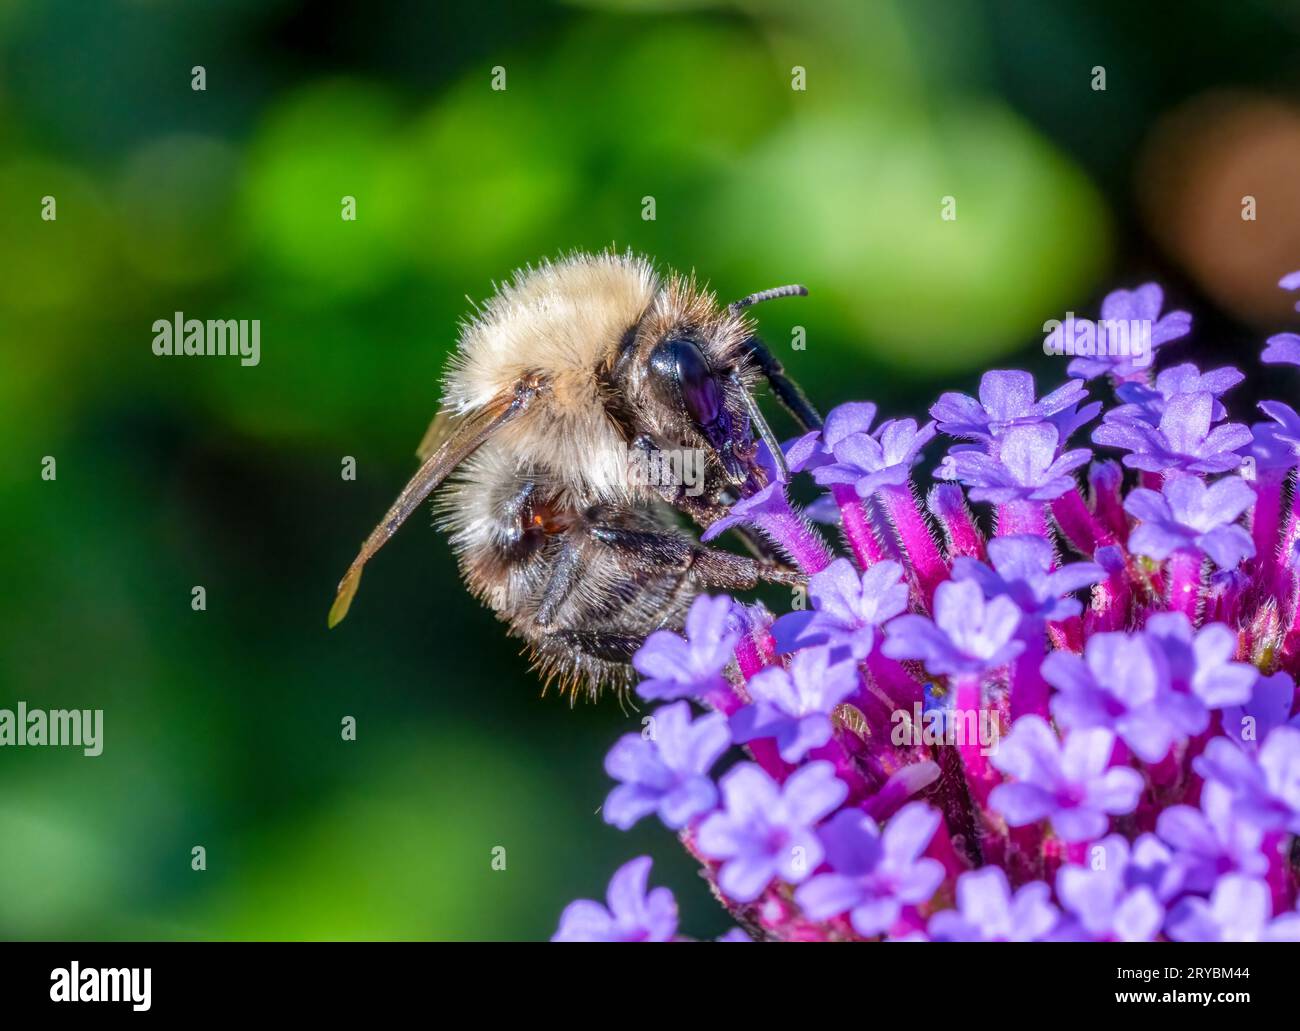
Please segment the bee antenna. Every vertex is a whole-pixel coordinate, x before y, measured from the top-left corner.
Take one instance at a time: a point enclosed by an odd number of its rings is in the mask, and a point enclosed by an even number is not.
[[[790,284],[753,293],[728,305],[728,311],[733,314],[759,303],[775,299],[793,296],[807,296],[808,291],[805,286],[797,284]]]

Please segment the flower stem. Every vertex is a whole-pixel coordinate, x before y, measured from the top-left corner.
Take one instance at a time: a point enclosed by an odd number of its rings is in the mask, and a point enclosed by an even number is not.
[[[1261,848],[1268,861],[1266,880],[1269,885],[1272,896],[1274,914],[1290,911],[1295,899],[1295,885],[1291,876],[1288,858],[1290,847],[1290,835],[1281,831],[1272,831],[1265,835]]]
[[[845,538],[860,568],[865,569],[884,558],[884,552],[875,534],[865,501],[858,496],[853,486],[849,484],[837,484],[832,487],[832,495],[841,512],[841,523]]]
[[[767,626],[752,618],[753,609],[737,606],[735,611],[744,613],[741,623],[742,634],[734,649],[741,675],[746,682],[764,668],[775,663],[775,653],[773,641]]]
[[[1258,480],[1253,485],[1257,498],[1251,517],[1251,531],[1255,546],[1258,582],[1266,585],[1273,584],[1277,575],[1277,570],[1284,481],[1275,476]]]
[[[943,529],[947,539],[949,560],[959,556],[972,557],[983,560],[985,553],[985,541],[972,516],[961,488],[954,484],[941,484],[934,487],[928,496],[927,507]]]
[[[894,772],[871,798],[862,805],[863,810],[877,820],[882,821],[895,813],[909,799],[935,782],[940,776],[939,766],[930,759],[904,766]]]
[[[771,636],[766,626],[749,618],[747,613],[742,630],[742,635],[735,648],[737,663],[745,683],[763,669],[772,664],[775,658]],[[770,776],[782,783],[792,769],[780,757],[774,739],[760,739],[751,742],[747,746],[752,757]],[[709,696],[705,698],[707,704],[729,716],[750,698],[743,688],[733,692],[733,699]]]
[[[1171,611],[1182,611],[1195,626],[1201,605],[1202,573],[1203,557],[1198,549],[1185,548],[1177,550],[1170,556],[1168,564],[1169,588],[1168,603]]]
[[[1091,556],[1099,545],[1113,542],[1112,535],[1090,510],[1077,487],[1051,502],[1052,513],[1061,531],[1078,552],[1086,556]]]
[[[1024,637],[1026,647],[1014,661],[1011,673],[1010,714],[1012,722],[1024,715],[1035,714],[1047,719],[1048,715],[1048,687],[1039,670],[1046,655],[1045,634],[1041,626],[1030,627]]]
[[[985,863],[1005,864],[1009,842],[1005,832],[1005,825],[990,812],[988,804],[989,794],[1002,779],[989,760],[979,739],[978,728],[986,717],[981,714],[985,711],[982,680],[978,675],[964,674],[956,679],[953,689],[953,706],[949,716],[960,720],[966,729],[955,744],[961,761],[974,813],[982,856]],[[996,710],[991,706],[987,708],[992,718],[997,719]],[[966,718],[967,712],[974,715],[973,721]],[[970,733],[972,721],[977,732]]]
[[[966,733],[956,745],[963,764],[972,800],[981,811],[986,810],[988,797],[993,787],[1001,780],[985,754],[976,734],[971,741],[972,734]],[[963,714],[969,712],[975,714],[974,726],[978,728],[983,709],[982,682],[978,676],[964,675],[957,679],[954,694],[953,711],[949,715],[966,722],[968,726],[970,721],[963,720]]]
[[[1279,599],[1288,597],[1291,590],[1294,578],[1289,559],[1297,542],[1300,538],[1300,511],[1293,511],[1287,522],[1287,527],[1276,550],[1279,560],[1275,565],[1273,585],[1273,595]]]
[[[936,587],[948,575],[949,569],[940,554],[932,533],[918,505],[909,482],[905,484],[882,487],[880,494],[885,511],[895,529],[903,551],[914,572],[926,606],[930,604]]]
[[[868,672],[878,689],[891,699],[894,704],[902,708],[909,709],[917,703],[924,703],[925,691],[924,685],[909,674],[902,664],[882,654],[878,646],[866,660],[865,664]]]
[[[1093,503],[1092,509],[1099,522],[1108,532],[1109,537],[1115,541],[1126,544],[1128,533],[1128,518],[1123,509],[1122,489],[1123,477],[1119,466],[1111,461],[1093,464],[1089,471],[1089,481]]]
[[[825,569],[831,562],[832,556],[825,542],[802,515],[791,510],[781,513],[769,513],[756,517],[755,521],[759,528],[781,547],[795,564],[804,572],[811,575]]]
[[[1027,501],[1013,501],[999,505],[997,511],[997,535],[1029,534],[1046,538],[1048,534],[1045,504],[1041,502]]]
[[[1132,585],[1127,573],[1126,565],[1122,560],[1107,569],[1108,575],[1105,580],[1094,586],[1090,606],[1085,612],[1084,634],[1122,630],[1126,624],[1132,596]]]

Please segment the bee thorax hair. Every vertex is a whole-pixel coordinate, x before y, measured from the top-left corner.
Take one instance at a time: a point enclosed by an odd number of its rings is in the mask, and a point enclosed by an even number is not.
[[[747,385],[755,378],[742,350],[752,328],[746,317],[717,306],[715,298],[688,277],[673,276],[662,281],[647,260],[631,254],[581,254],[523,269],[497,291],[464,327],[444,381],[443,407],[458,414],[477,409],[510,390],[518,380],[535,375],[546,384],[543,400],[497,435],[521,461],[560,474],[587,503],[623,497],[627,489],[629,439],[607,408],[609,385],[605,377],[616,367],[625,347],[645,348],[669,334],[688,327],[713,363],[736,366]]]
[[[464,328],[444,382],[444,407],[457,412],[470,411],[509,390],[518,379],[537,373],[546,381],[545,401],[499,435],[523,461],[557,471],[570,471],[597,496],[609,495],[626,481],[627,444],[605,414],[599,371],[612,363],[621,339],[654,301],[660,282],[649,262],[637,257],[607,253],[599,255],[582,254],[522,270],[490,299]]]

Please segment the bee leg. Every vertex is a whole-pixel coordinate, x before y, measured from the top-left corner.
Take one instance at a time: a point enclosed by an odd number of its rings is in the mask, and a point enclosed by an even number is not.
[[[763,563],[779,567],[785,566],[773,547],[764,539],[743,526],[735,526],[730,529],[755,559]]]
[[[807,580],[801,572],[721,550],[709,548],[681,535],[600,525],[590,527],[588,532],[593,539],[626,553],[641,565],[652,569],[681,571],[703,586],[729,590],[751,589],[764,582],[795,585]]]
[[[692,542],[686,537],[672,533],[638,530],[618,526],[594,525],[588,528],[588,533],[593,540],[613,548],[634,561],[638,566],[648,570],[683,571],[690,567]]]
[[[580,568],[580,556],[577,548],[567,542],[555,560],[534,620],[537,625],[544,628],[552,624],[557,610],[576,585]]]
[[[550,630],[560,605],[567,599],[578,584],[582,567],[580,550],[575,543],[566,541],[555,560],[534,620],[537,626],[549,631],[546,635],[547,642],[561,645],[565,651],[577,651],[596,659],[626,664],[643,642],[645,636],[609,631],[562,629]]]
[[[692,519],[698,526],[705,528],[726,514],[727,506],[718,502],[716,495],[703,494],[691,495],[683,485],[655,485],[654,489],[665,502]],[[779,568],[790,569],[779,554],[762,538],[754,534],[746,528],[738,526],[731,530],[741,541],[745,548],[760,562]],[[651,438],[643,434],[635,439],[632,446],[648,455],[654,451],[655,446]]]
[[[764,582],[794,586],[805,583],[808,576],[799,570],[741,556],[726,551],[695,545],[695,560],[690,571],[692,578],[705,587],[727,590],[751,589]]]
[[[765,377],[778,401],[797,421],[804,432],[822,427],[822,418],[797,384],[787,376],[781,363],[758,337],[752,335],[743,346]]]

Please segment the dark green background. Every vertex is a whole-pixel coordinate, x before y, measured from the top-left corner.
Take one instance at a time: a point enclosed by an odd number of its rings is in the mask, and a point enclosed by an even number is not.
[[[105,754],[92,760],[70,749],[0,749],[0,935],[19,938],[542,938],[572,896],[598,894],[622,859],[650,850],[657,880],[678,890],[686,933],[716,935],[726,924],[669,833],[649,822],[626,836],[600,822],[604,751],[639,718],[613,701],[576,707],[540,694],[513,642],[461,590],[448,549],[420,517],[372,565],[350,620],[331,634],[323,621],[338,576],[411,470],[459,317],[517,265],[574,248],[631,247],[709,279],[725,299],[795,279],[813,296],[760,309],[763,332],[821,405],[871,397],[890,415],[919,414],[938,389],[970,388],[984,368],[1011,361],[1062,376],[1037,348],[1043,320],[1092,305],[1108,285],[1159,274],[1202,317],[1195,349],[1239,356],[1254,347],[1250,302],[1196,271],[1143,212],[1143,178],[1162,119],[1185,102],[1225,86],[1258,98],[1293,96],[1300,17],[1291,3],[1189,4],[947,2],[472,4],[0,0],[0,508],[3,512],[0,706],[104,708]],[[178,310],[191,317],[261,319],[262,363],[153,357],[151,323]],[[1295,223],[1261,217],[1262,230],[1295,242]],[[340,741],[342,716],[357,717],[358,741]],[[942,196],[957,197],[958,220],[939,220]],[[42,196],[57,197],[57,222],[39,219]],[[340,220],[342,196],[357,197],[358,221]],[[1107,66],[1107,91],[1089,88],[1092,66]],[[207,612],[190,610],[193,585],[208,589]],[[789,349],[793,325],[807,328],[807,351]],[[207,91],[190,90],[192,65],[206,67]],[[792,66],[806,67],[807,92],[790,89]],[[189,868],[196,844],[207,847],[207,872]],[[507,69],[507,90],[488,88],[494,65]],[[39,479],[45,455],[57,458],[57,481]],[[357,482],[339,477],[347,455],[358,460]],[[507,848],[507,870],[490,868],[494,846]],[[645,195],[656,197],[657,220],[640,218]]]

